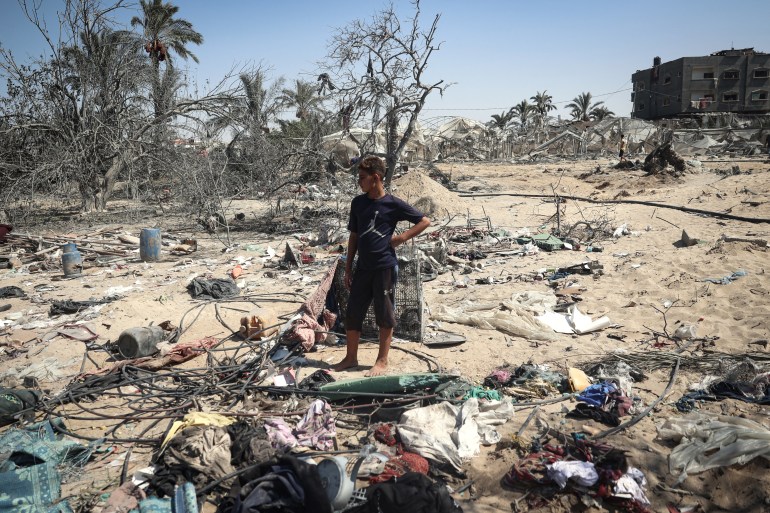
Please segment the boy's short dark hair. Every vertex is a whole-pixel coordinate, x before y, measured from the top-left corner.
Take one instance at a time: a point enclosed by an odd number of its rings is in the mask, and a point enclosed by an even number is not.
[[[366,172],[370,174],[378,174],[384,178],[386,173],[385,163],[382,159],[376,156],[371,155],[362,159],[358,164],[358,169]]]

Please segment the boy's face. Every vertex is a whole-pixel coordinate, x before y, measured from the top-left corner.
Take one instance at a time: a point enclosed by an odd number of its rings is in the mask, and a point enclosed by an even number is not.
[[[366,171],[359,170],[358,175],[358,183],[363,193],[367,193],[371,191],[374,187],[377,179],[377,173],[370,173]]]

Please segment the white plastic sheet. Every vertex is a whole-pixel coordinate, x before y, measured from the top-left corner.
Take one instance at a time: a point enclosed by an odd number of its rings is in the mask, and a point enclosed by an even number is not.
[[[672,473],[679,472],[677,483],[682,482],[689,474],[702,472],[709,469],[736,464],[744,464],[757,457],[770,458],[770,430],[758,423],[750,420],[732,416],[707,416],[697,412],[692,412],[686,416],[667,419],[664,423],[657,427],[658,437],[663,440],[670,440],[680,443],[674,449],[669,457],[669,466]]]
[[[607,316],[603,316],[595,320],[589,316],[580,312],[576,305],[573,305],[568,308],[566,313],[547,312],[537,317],[539,321],[545,324],[558,333],[573,334],[585,334],[603,329],[611,325],[611,321]]]

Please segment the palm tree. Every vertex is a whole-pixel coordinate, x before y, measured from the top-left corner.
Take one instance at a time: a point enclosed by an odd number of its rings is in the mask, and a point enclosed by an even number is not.
[[[492,118],[493,119],[486,124],[491,128],[496,128],[502,131],[506,129],[512,120],[514,116],[511,108],[509,111],[504,111],[499,115],[495,114],[491,115]]]
[[[549,112],[556,109],[556,107],[553,103],[553,99],[552,96],[547,94],[547,90],[542,92],[538,92],[530,98],[534,103],[534,108],[536,112],[540,115],[541,119],[545,119],[545,118]]]
[[[603,101],[592,103],[592,96],[590,92],[584,92],[579,95],[570,103],[565,107],[571,109],[571,113],[574,119],[582,121],[590,121],[592,109],[593,110],[603,105]]]
[[[535,106],[531,104],[525,99],[518,104],[513,106],[510,111],[513,115],[518,116],[522,127],[526,127],[529,117],[534,111]]]
[[[210,131],[217,132],[230,125],[235,128],[239,136],[246,132],[252,132],[255,136],[259,132],[267,132],[268,123],[274,119],[281,105],[277,94],[284,79],[275,80],[268,88],[266,84],[266,75],[262,69],[257,69],[249,73],[241,73],[239,77],[242,85],[243,95],[235,99],[227,114],[210,118],[208,125]]]
[[[537,119],[539,127],[542,131],[545,131],[545,126],[547,118],[549,112],[556,109],[556,107],[553,103],[552,96],[547,94],[547,89],[542,92],[538,92],[533,96],[530,99],[534,101],[534,110],[537,114]],[[536,140],[539,144],[540,133],[536,133]]]
[[[591,118],[597,121],[600,121],[606,118],[614,117],[615,113],[605,106],[600,106],[598,107],[594,107],[589,114]]]
[[[161,88],[160,62],[165,62],[167,69],[173,66],[172,52],[184,59],[190,58],[197,63],[198,59],[187,47],[189,43],[200,45],[203,41],[203,36],[193,29],[192,24],[187,20],[174,18],[180,8],[170,3],[163,3],[163,0],[139,0],[143,16],[136,16],[131,19],[132,27],[141,27],[143,32],[144,50],[149,54],[153,69],[153,94],[156,116],[161,114],[161,99],[163,95]]]
[[[279,100],[284,107],[296,108],[296,117],[301,120],[306,120],[312,115],[318,112],[323,99],[316,94],[318,88],[313,84],[296,78],[295,83],[295,89],[282,89]]]

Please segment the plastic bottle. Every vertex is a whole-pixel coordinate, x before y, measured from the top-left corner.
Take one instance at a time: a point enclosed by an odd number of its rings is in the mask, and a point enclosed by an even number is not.
[[[599,246],[588,246],[586,249],[587,252],[603,252],[603,248]]]

